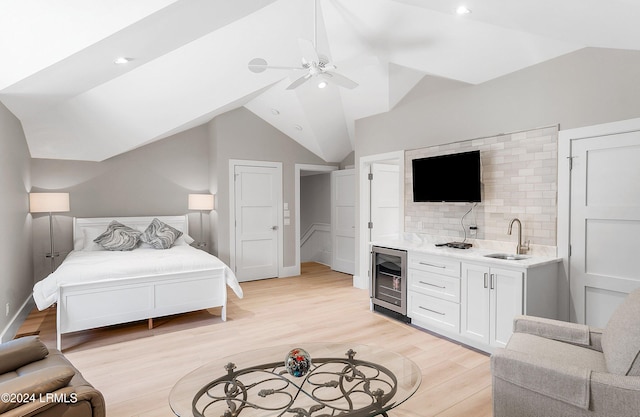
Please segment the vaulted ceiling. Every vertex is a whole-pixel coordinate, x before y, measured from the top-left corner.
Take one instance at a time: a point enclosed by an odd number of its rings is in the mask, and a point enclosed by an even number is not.
[[[425,75],[475,85],[588,46],[640,50],[639,2],[635,0],[466,0],[470,13],[459,16],[454,10],[463,3],[450,0],[318,0],[316,9],[312,0],[0,0],[0,101],[20,119],[32,157],[100,161],[207,122],[218,115],[242,105],[326,161],[339,162],[354,149],[354,120],[391,110]],[[269,69],[258,73],[248,70],[248,62],[260,57],[273,66],[300,67],[303,54],[298,39],[315,40],[318,52],[337,65],[336,71],[359,84],[355,89],[341,87],[330,79],[327,88],[319,89],[315,77],[292,91],[286,87],[306,72],[299,70]],[[126,64],[114,64],[116,57],[131,58]]]

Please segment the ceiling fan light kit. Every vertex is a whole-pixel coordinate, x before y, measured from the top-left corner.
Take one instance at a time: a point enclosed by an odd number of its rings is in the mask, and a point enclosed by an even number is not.
[[[280,66],[270,66],[264,58],[255,58],[248,62],[248,69],[255,73],[260,73],[270,69],[280,69],[293,71],[298,70],[304,71],[303,75],[299,76],[285,88],[292,91],[313,78],[322,78],[317,85],[319,89],[326,88],[329,84],[328,79],[334,84],[347,89],[352,89],[358,86],[356,82],[343,75],[336,72],[337,68],[326,56],[318,53],[317,46],[317,0],[314,0],[314,42],[304,39],[299,39],[299,44],[302,57],[300,67]]]

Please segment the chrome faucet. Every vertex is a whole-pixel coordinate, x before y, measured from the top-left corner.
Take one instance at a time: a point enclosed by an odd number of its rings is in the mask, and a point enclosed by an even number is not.
[[[527,241],[526,244],[522,244],[522,226],[521,221],[517,218],[515,218],[510,221],[508,229],[508,234],[511,235],[512,233],[512,226],[516,221],[518,225],[518,242],[516,248],[516,254],[523,254],[530,250],[530,246],[529,248],[530,241]]]

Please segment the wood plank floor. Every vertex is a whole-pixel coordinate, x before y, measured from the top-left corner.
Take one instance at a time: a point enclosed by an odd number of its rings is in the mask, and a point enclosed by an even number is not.
[[[423,381],[417,393],[405,403],[392,411],[391,417],[465,416],[492,417],[489,357],[369,310],[368,291],[354,288],[351,276],[335,272],[319,264],[303,263],[301,276],[242,283],[245,298],[239,299],[229,291],[228,322],[221,322],[220,308],[157,319],[153,330],[147,330],[147,321],[75,333],[63,336],[64,353],[93,385],[106,397],[108,417],[131,416],[149,417],[173,415],[168,405],[168,395],[174,383],[187,373],[215,358],[266,346],[285,345],[304,346],[305,342],[339,342],[376,345],[406,355],[419,365],[423,372]],[[37,333],[48,346],[55,347],[55,309],[32,312],[18,333]]]

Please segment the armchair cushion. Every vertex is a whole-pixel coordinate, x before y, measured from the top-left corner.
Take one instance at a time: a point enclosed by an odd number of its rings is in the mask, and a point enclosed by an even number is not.
[[[609,320],[603,332],[602,339],[602,348],[609,372],[622,375],[640,376],[640,290],[636,290],[629,295],[622,304],[618,307]]]
[[[586,410],[590,403],[591,381],[591,372],[606,372],[606,366],[602,353],[591,349],[526,333],[515,333],[511,336],[506,349],[496,349],[491,359],[492,373],[494,377],[525,389]]]
[[[25,365],[45,358],[49,352],[46,346],[35,336],[30,336],[9,341],[0,345],[0,374],[15,370]]]
[[[591,388],[590,384],[591,370],[571,365],[553,362],[534,356],[511,350],[497,349],[491,357],[491,364],[493,376],[523,388],[575,406],[585,410],[589,408]]]
[[[13,408],[17,407],[23,403],[22,399],[32,397],[39,401],[40,396],[53,392],[63,387],[67,386],[75,374],[75,370],[71,367],[62,365],[44,368],[39,370],[21,375],[11,380],[0,383],[0,393],[16,394],[17,398],[9,398],[9,401],[5,401],[4,395],[0,403],[0,413],[3,413]]]

